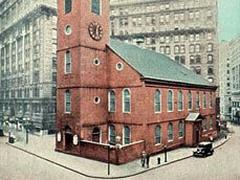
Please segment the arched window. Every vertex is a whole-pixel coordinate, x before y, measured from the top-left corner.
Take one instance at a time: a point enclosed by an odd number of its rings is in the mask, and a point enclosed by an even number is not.
[[[178,125],[179,131],[179,137],[183,137],[184,135],[184,125],[183,121],[180,121]]]
[[[92,132],[92,141],[95,142],[99,142],[100,143],[101,142],[100,138],[100,134],[101,132],[99,128],[97,127],[95,127]]]
[[[161,112],[161,92],[158,90],[156,90],[154,98],[154,104],[155,112]]]
[[[66,90],[65,93],[64,101],[66,102],[64,102],[65,106],[65,113],[70,113],[71,111],[71,94],[70,90]]]
[[[202,127],[203,131],[207,131],[207,119],[204,119],[202,122]]]
[[[112,90],[110,90],[108,96],[108,111],[111,112],[115,112],[115,109],[116,104],[115,100],[116,102],[115,92]]]
[[[127,112],[127,113],[131,111],[131,95],[129,90],[128,89],[124,89],[123,92],[123,112]]]
[[[183,110],[183,95],[182,91],[179,91],[178,94],[178,110],[181,111]]]
[[[192,94],[190,90],[188,93],[188,109],[191,110],[192,108]]]
[[[155,129],[155,143],[157,144],[161,143],[161,126],[159,125],[157,125]]]
[[[71,73],[72,69],[72,61],[71,52],[70,51],[66,51],[65,56],[65,74]]]
[[[168,92],[168,111],[173,111],[173,92],[174,91],[170,90]]]
[[[203,108],[206,108],[207,107],[207,103],[206,94],[204,91],[203,96]]]
[[[213,96],[211,91],[210,96],[210,98],[209,105],[211,109],[213,106]]]
[[[196,108],[200,108],[200,97],[199,92],[197,92],[196,97]]]
[[[115,126],[114,125],[110,125],[109,128],[109,143],[111,144],[115,144],[116,142],[116,135]]]
[[[69,13],[70,11],[71,13],[72,7],[72,0],[64,0],[64,6],[65,14]]]
[[[214,117],[210,116],[210,120],[209,125],[210,125],[210,129],[213,129],[213,118]]]
[[[126,144],[130,144],[131,142],[130,133],[131,135],[130,128],[128,126],[124,126],[123,132],[124,130],[123,135],[124,138],[123,141],[124,139],[123,143]]]
[[[173,125],[174,124],[170,123],[168,125],[168,139],[169,141],[173,140]]]

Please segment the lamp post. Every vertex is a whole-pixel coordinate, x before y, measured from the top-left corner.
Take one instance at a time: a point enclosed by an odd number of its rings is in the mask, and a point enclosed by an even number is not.
[[[166,163],[167,161],[167,146],[165,144],[164,148],[165,160]]]
[[[0,116],[1,120],[0,118],[0,137],[4,136],[3,129],[3,116]]]
[[[30,122],[30,118],[29,117],[25,118],[24,116],[23,120],[24,122],[24,126],[26,133],[26,144],[28,144],[29,136],[29,132]]]
[[[121,149],[121,143],[120,145],[121,140],[121,137],[120,136],[116,136],[116,143],[111,143],[113,142],[109,141],[108,150],[108,175],[110,175],[110,153],[111,145],[115,147],[112,147],[116,149],[116,151],[120,149]],[[118,153],[117,155],[117,163],[118,161]]]

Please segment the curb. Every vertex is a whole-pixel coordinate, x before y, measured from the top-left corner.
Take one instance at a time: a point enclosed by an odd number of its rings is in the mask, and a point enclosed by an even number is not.
[[[164,167],[177,162],[193,157],[193,155],[191,155],[181,158],[177,159],[167,163],[150,168],[136,173],[122,176],[115,176],[109,177],[99,176],[95,176],[86,174],[79,171],[66,166],[51,160],[43,157],[31,152],[19,147],[13,145],[8,143],[5,143],[8,145],[14,148],[29,154],[38,158],[54,164],[68,170],[78,174],[89,178],[106,179],[120,179],[132,177],[148,172],[159,168]],[[222,146],[230,140],[232,136],[228,136],[230,137],[228,138],[212,149],[217,149]],[[231,135],[232,135],[232,133],[228,134]]]

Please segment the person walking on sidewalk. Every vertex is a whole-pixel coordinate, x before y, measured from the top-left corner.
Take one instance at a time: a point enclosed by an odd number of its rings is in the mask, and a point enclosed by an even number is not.
[[[146,152],[144,150],[141,155],[141,163],[142,167],[145,167],[146,156]]]

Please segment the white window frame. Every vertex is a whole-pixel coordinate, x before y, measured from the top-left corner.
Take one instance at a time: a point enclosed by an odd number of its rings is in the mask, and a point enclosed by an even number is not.
[[[173,112],[174,110],[174,91],[170,89],[168,90],[167,99],[167,108],[168,112]],[[169,110],[169,106],[168,101],[169,103],[168,99],[169,95],[169,91],[173,92],[172,93],[172,110]]]
[[[178,92],[178,111],[183,111],[184,109],[184,97],[183,92],[184,91],[180,90]],[[181,93],[182,97],[181,99],[182,103],[182,109],[179,109],[179,93]]]
[[[64,110],[65,114],[70,114],[72,109],[71,95],[71,91],[70,90],[66,90],[64,93]],[[67,92],[70,93],[70,111],[67,111],[67,98],[66,100],[67,96]]]
[[[131,144],[132,140],[131,142],[131,128],[129,126],[125,125],[124,127],[123,125],[122,134],[122,143],[123,145],[127,145],[125,142],[125,127],[128,127],[129,129],[130,134],[129,135],[129,142],[130,140],[129,144]]]
[[[179,120],[178,127],[178,135],[180,139],[184,137],[185,135],[185,125],[183,120],[181,120],[180,122]],[[180,130],[184,131],[182,133],[182,136],[180,136],[180,132],[181,132]],[[182,128],[181,126],[182,123]]]
[[[72,72],[72,55],[70,50],[67,50],[64,55],[64,73],[67,74],[71,74]],[[67,53],[71,54],[70,55],[70,62],[71,60],[70,65],[70,71],[69,72],[65,71],[67,70]]]
[[[93,0],[91,0],[90,7],[90,12],[95,15],[97,16],[101,16],[103,11],[102,10],[103,5],[102,4],[102,0],[99,0],[100,7],[99,5],[100,10],[99,14],[96,14],[96,13],[92,11],[92,4]]]
[[[172,122],[169,122],[167,128],[167,129],[168,142],[170,142],[174,141],[174,126]],[[171,123],[172,127],[172,139],[169,139],[169,127]]]
[[[126,88],[122,90],[122,112],[125,113],[131,113],[131,92],[129,88]],[[128,90],[129,92],[130,99],[129,102],[130,106],[129,111],[125,111],[125,103],[124,96],[125,98],[124,93],[125,90]]]
[[[162,111],[162,95],[161,90],[157,89],[154,94],[154,112],[157,113],[161,113]],[[156,111],[155,104],[156,106],[156,93],[159,92],[160,94],[159,100],[160,102],[160,111]]]
[[[114,127],[115,135],[115,144],[116,142],[116,129],[115,125],[112,124],[108,126],[108,144],[110,142],[111,138],[110,134],[111,136],[110,130],[111,128],[109,127],[113,126]]]
[[[108,95],[108,112],[116,112],[116,94],[114,90],[109,90]],[[115,102],[114,111],[111,111],[111,92],[115,93],[114,94],[114,100]]]
[[[162,144],[162,129],[161,125],[156,125],[154,129],[154,139],[155,145]],[[156,131],[157,127],[159,127],[160,133],[160,142],[158,142],[160,143],[156,142],[157,136],[156,135]]]

